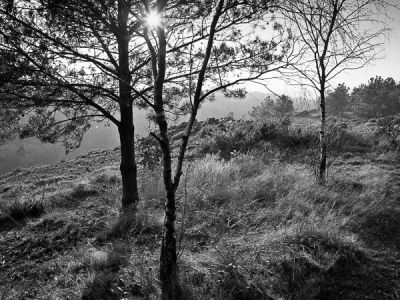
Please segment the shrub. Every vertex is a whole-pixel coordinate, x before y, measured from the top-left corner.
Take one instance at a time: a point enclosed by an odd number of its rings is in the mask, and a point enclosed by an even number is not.
[[[213,154],[219,153],[220,157],[226,159],[230,159],[230,153],[235,150],[245,152],[251,149],[258,142],[257,137],[258,129],[256,123],[249,121],[236,121],[238,122],[233,122],[223,127],[214,127],[208,126],[202,129],[198,134],[198,136],[203,139],[200,142],[200,154],[204,154],[208,153]]]
[[[378,119],[377,123],[380,128],[377,133],[379,134],[383,134],[387,139],[392,146],[397,146],[398,144],[398,138],[400,135],[400,115],[396,115],[398,116],[388,116]]]
[[[285,95],[280,95],[274,102],[269,96],[264,99],[260,106],[252,107],[252,111],[248,113],[255,121],[263,123],[266,122],[268,123],[272,120],[290,120],[293,114],[294,110],[293,102],[289,96]]]
[[[230,159],[232,152],[237,151],[245,153],[259,149],[260,150],[265,149],[265,145],[269,143],[280,149],[295,148],[314,148],[317,136],[315,127],[309,126],[304,128],[291,126],[290,119],[283,119],[263,123],[259,123],[252,121],[239,121],[230,123],[227,127],[204,128],[199,134],[200,139],[199,144],[199,154],[217,154],[224,159]]]

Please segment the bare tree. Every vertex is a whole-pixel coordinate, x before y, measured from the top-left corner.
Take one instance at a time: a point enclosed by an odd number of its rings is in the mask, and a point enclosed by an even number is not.
[[[270,26],[272,35],[267,39],[259,37],[259,33],[263,33],[262,27],[267,25],[270,20],[269,8],[272,1],[264,1],[263,5],[258,1],[186,1],[184,6],[175,7],[173,1],[149,1],[146,6],[147,14],[153,18],[156,13],[160,19],[157,25],[144,27],[142,33],[152,58],[153,93],[147,93],[152,100],[150,107],[154,113],[154,120],[158,128],[158,132],[152,132],[162,151],[163,177],[166,194],[165,209],[165,220],[160,259],[160,275],[163,299],[177,299],[178,278],[175,230],[176,206],[176,195],[182,173],[186,150],[195,120],[202,103],[213,96],[217,92],[221,92],[228,96],[242,97],[246,94],[241,84],[250,81],[262,83],[265,75],[286,66],[289,62],[290,36],[282,26]],[[173,157],[173,151],[169,137],[169,118],[172,113],[180,113],[188,118],[175,161]]]
[[[325,134],[326,122],[326,112],[325,107],[326,93],[330,80],[346,70],[357,69],[364,66],[379,55],[383,49],[385,34],[388,30],[385,25],[386,10],[390,4],[385,0],[310,0],[288,1],[283,0],[281,4],[281,11],[283,15],[289,22],[295,36],[299,37],[297,49],[302,53],[302,59],[294,66],[296,73],[300,75],[301,81],[318,92],[321,112],[319,177],[319,181],[322,185],[325,180],[327,153],[327,147]]]

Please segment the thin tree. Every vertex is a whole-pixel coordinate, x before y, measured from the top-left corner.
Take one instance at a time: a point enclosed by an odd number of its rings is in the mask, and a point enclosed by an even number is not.
[[[283,15],[289,22],[295,36],[299,38],[298,51],[302,53],[302,58],[294,67],[296,72],[301,78],[306,80],[305,84],[318,91],[321,115],[320,138],[320,154],[318,178],[319,183],[323,184],[325,180],[327,156],[326,132],[326,93],[330,81],[344,71],[361,68],[379,55],[384,45],[384,38],[387,31],[384,20],[387,8],[390,4],[384,0],[309,0],[289,1],[282,0],[281,5],[281,11]]]
[[[173,1],[162,1],[148,2],[145,7],[147,15],[152,18],[154,26],[144,26],[142,33],[152,60],[153,93],[151,107],[154,113],[154,119],[159,131],[151,133],[159,143],[162,153],[163,178],[166,193],[165,210],[165,219],[160,258],[160,276],[162,291],[162,299],[178,299],[178,278],[175,230],[176,208],[176,195],[182,173],[186,150],[195,120],[202,103],[219,91],[226,95],[240,97],[246,94],[241,84],[248,81],[261,82],[266,74],[286,66],[290,60],[287,54],[290,47],[290,37],[282,27],[276,25],[270,40],[260,38],[257,34],[262,26],[267,26],[270,1],[264,1],[264,5],[257,1],[214,1],[186,1],[184,6],[175,7]],[[174,162],[169,134],[169,122],[170,112],[186,115],[188,119],[179,147],[177,156]],[[154,23],[155,14],[160,19]]]

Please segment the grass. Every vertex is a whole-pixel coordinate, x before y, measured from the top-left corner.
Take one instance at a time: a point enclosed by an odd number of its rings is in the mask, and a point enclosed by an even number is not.
[[[316,185],[312,165],[301,157],[303,149],[289,159],[278,150],[241,153],[233,151],[227,161],[216,155],[207,155],[188,162],[178,191],[177,232],[179,267],[182,299],[192,300],[215,299],[400,299],[400,280],[398,272],[400,257],[398,194],[400,190],[398,169],[393,165],[398,154],[393,152],[372,153],[373,147],[367,146],[368,156],[349,148],[330,165],[326,186]],[[71,163],[64,173],[56,176],[50,170],[47,176],[32,177],[32,172],[24,171],[7,176],[1,196],[1,212],[21,214],[19,227],[4,228],[0,233],[0,249],[2,265],[0,299],[141,299],[158,299],[160,292],[158,277],[159,248],[163,226],[163,210],[164,192],[161,174],[158,170],[140,170],[139,182],[141,199],[138,216],[123,229],[117,226],[121,183],[116,162],[109,165],[101,164],[85,177],[70,178],[67,170],[75,165]],[[34,205],[41,206],[40,214],[32,215]],[[18,176],[21,183],[11,182]]]
[[[195,265],[195,270],[189,267],[187,271],[190,275],[184,277],[196,294],[215,299],[294,299],[357,299],[383,299],[384,295],[390,299],[396,299],[399,289],[395,270],[396,260],[389,257],[386,262],[376,261],[375,245],[368,244],[369,239],[361,233],[370,227],[364,219],[380,220],[374,214],[383,207],[391,207],[393,199],[385,193],[389,179],[387,172],[379,167],[363,166],[352,168],[350,182],[340,168],[332,170],[326,187],[315,186],[311,170],[308,166],[280,163],[264,164],[260,161],[253,165],[253,176],[240,172],[240,162],[224,162],[210,156],[201,161],[190,176],[190,189],[186,226],[187,239],[185,248],[208,258],[213,257],[213,261],[203,261],[208,268],[198,268],[202,263],[197,256],[194,261],[184,261],[185,266]],[[397,245],[397,239],[388,235],[394,232],[390,225],[384,239],[386,244]],[[373,280],[375,275],[388,277],[388,282],[381,286]],[[362,281],[372,287],[365,293],[357,287]],[[356,273],[360,280],[344,275],[349,271]],[[389,274],[383,264],[388,264],[393,270]],[[192,282],[202,278],[201,286]],[[368,275],[371,270],[377,273],[372,276]],[[355,228],[354,223],[361,227]]]

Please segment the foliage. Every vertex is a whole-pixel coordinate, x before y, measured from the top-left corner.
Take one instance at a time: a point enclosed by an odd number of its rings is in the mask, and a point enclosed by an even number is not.
[[[269,144],[280,149],[289,149],[314,148],[317,137],[317,129],[311,126],[301,127],[295,127],[288,124],[288,119],[270,121],[267,123],[260,123],[253,121],[235,121],[230,123],[225,127],[205,127],[198,133],[199,141],[199,152],[203,154],[208,153],[219,154],[221,158],[230,159],[232,151],[237,151],[245,153],[255,149],[262,149],[265,145]]]
[[[6,104],[5,106],[1,105],[0,108],[0,145],[4,142],[15,136],[18,132],[20,127],[19,122],[20,113],[18,110],[11,108],[7,108]]]
[[[388,78],[384,79],[379,76],[370,79],[367,84],[362,84],[353,90],[352,95],[352,101],[354,112],[358,115],[365,118],[377,118],[400,113],[400,84],[395,82],[393,78]]]
[[[285,95],[280,95],[276,100],[272,100],[270,96],[266,97],[260,105],[253,107],[249,114],[253,119],[259,122],[263,123],[268,122],[274,119],[282,120],[285,119],[289,121],[294,111],[293,102],[289,96]]]
[[[198,136],[201,138],[200,143],[199,152],[203,154],[208,153],[219,153],[221,157],[226,159],[230,158],[230,153],[235,150],[246,152],[257,143],[256,137],[258,130],[257,125],[252,122],[246,121],[240,121],[238,122],[232,122],[223,127],[212,126],[204,127],[199,131]]]
[[[88,1],[87,5],[77,7],[73,0],[61,4],[54,1],[39,1],[33,4],[28,1],[18,1],[9,1],[12,9],[0,5],[0,18],[2,22],[2,27],[0,39],[0,50],[5,58],[2,62],[3,76],[0,76],[0,86],[4,87],[0,91],[2,107],[8,106],[16,112],[15,116],[17,121],[26,115],[27,119],[23,120],[22,137],[38,136],[42,141],[53,143],[59,140],[63,141],[67,151],[79,147],[83,135],[89,128],[89,121],[94,119],[103,120],[108,117],[111,121],[115,121],[111,112],[117,109],[109,100],[115,91],[116,86],[104,83],[108,80],[101,73],[96,56],[83,49],[93,48],[96,40],[92,39],[89,48],[84,46],[100,27],[93,14],[93,2]],[[87,22],[92,22],[92,35],[88,34]],[[57,18],[57,11],[63,11],[63,18]],[[4,95],[13,97],[13,101],[8,100]],[[103,93],[106,89],[110,93]]]
[[[20,119],[24,117],[23,113],[24,109],[24,104],[19,102],[16,96],[8,91],[12,90],[15,86],[12,81],[16,81],[22,77],[31,74],[32,70],[29,66],[28,61],[15,53],[6,50],[0,49],[0,124],[0,144],[5,141],[15,136],[19,132],[20,126]]]
[[[138,164],[149,170],[153,170],[159,167],[160,165],[161,154],[161,150],[158,142],[151,135],[146,137],[137,138],[137,152],[139,160],[138,159]]]
[[[327,113],[330,114],[334,115],[338,115],[344,111],[349,103],[350,97],[349,92],[349,88],[343,83],[337,86],[333,91],[327,93],[326,100],[326,105]]]
[[[275,104],[274,108],[275,112],[278,117],[282,117],[293,114],[294,110],[293,101],[289,96],[285,95],[280,95],[276,100],[274,104]]]
[[[380,128],[381,129],[377,132],[384,135],[392,146],[397,146],[398,144],[398,138],[400,135],[400,115],[394,115],[390,116],[386,116],[382,118],[378,119],[377,124]]]

